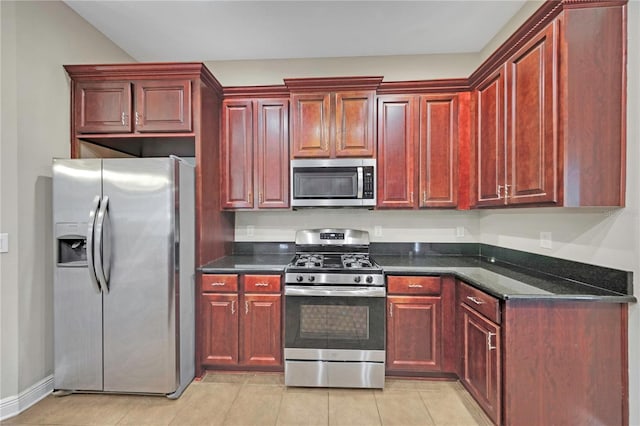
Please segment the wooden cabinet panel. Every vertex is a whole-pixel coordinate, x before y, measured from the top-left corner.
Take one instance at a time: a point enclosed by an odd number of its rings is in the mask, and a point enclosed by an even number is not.
[[[234,274],[225,275],[217,274],[202,274],[202,292],[238,292],[238,275]]]
[[[131,117],[132,109],[132,91],[130,82],[108,81],[93,81],[89,82],[79,82],[75,83],[74,106],[74,116],[76,133],[127,133],[133,130]]]
[[[253,208],[253,104],[251,100],[232,100],[223,102],[222,119],[222,132],[223,142],[221,146],[221,195],[223,208]]]
[[[387,301],[388,314],[387,319],[387,371],[417,371],[421,372],[434,371],[441,371],[441,299],[437,297],[405,296],[388,296]]]
[[[463,349],[463,382],[469,391],[495,424],[500,425],[501,407],[501,343],[500,328],[464,304],[460,304],[462,319]]]
[[[439,295],[441,292],[441,277],[417,276],[387,276],[387,288],[389,294],[411,294],[434,295]]]
[[[202,345],[202,358],[201,362],[205,364],[228,365],[238,364],[238,294],[203,294],[201,297],[201,319],[203,332],[202,333],[203,338]]]
[[[556,186],[558,165],[556,112],[557,108],[557,87],[556,78],[558,66],[558,57],[557,38],[555,34],[556,26],[552,24],[523,47],[508,61],[507,86],[509,90],[509,96],[507,112],[508,134],[507,157],[509,161],[506,180],[507,202],[511,204],[557,202]]]
[[[288,99],[261,99],[256,102],[257,120],[256,151],[256,169],[257,173],[256,182],[258,195],[257,208],[288,208],[290,203],[289,196],[289,123]]]
[[[457,207],[457,185],[458,109],[456,95],[422,95],[420,99],[420,118],[419,167],[420,207]]]
[[[244,291],[247,293],[251,293],[256,292],[263,293],[267,292],[272,293],[279,293],[281,289],[281,277],[278,275],[244,275]]]
[[[354,92],[337,92],[335,95],[335,157],[371,157],[375,156],[375,93],[372,91],[356,91]]]
[[[190,132],[192,128],[191,101],[191,80],[154,80],[149,81],[135,81],[136,94],[134,119],[136,130],[140,132]]]
[[[242,317],[243,347],[241,363],[247,365],[264,365],[278,366],[282,364],[281,319],[281,295],[245,294],[243,298],[244,302],[244,316]]]
[[[501,67],[484,81],[476,90],[476,206],[487,206],[501,205],[506,202],[502,196],[504,187],[505,165],[505,141],[504,136],[505,108],[505,68]]]
[[[291,94],[292,110],[292,157],[330,157],[330,93],[317,93],[313,94]]]
[[[466,303],[470,307],[486,317],[490,320],[498,324],[502,323],[501,322],[500,307],[498,299],[485,293],[484,292],[464,283],[460,282],[458,288],[458,298],[461,303]]]
[[[411,208],[415,206],[414,197],[416,177],[415,172],[416,137],[414,124],[416,120],[415,113],[415,100],[414,96],[394,95],[387,95],[378,97],[378,183],[377,208]]]

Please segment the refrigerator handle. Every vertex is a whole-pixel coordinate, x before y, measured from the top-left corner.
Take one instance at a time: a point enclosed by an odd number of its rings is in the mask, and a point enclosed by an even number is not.
[[[100,196],[95,196],[89,215],[87,234],[87,242],[86,247],[87,257],[87,261],[90,279],[93,285],[95,285],[98,291],[103,292],[98,282],[94,260],[94,231],[97,214],[100,204]]]
[[[101,201],[96,220],[94,249],[96,261],[95,264],[96,273],[99,284],[104,293],[109,293],[109,288],[108,284],[109,278],[110,254],[111,250],[110,243],[110,238],[105,238],[105,234],[109,235],[109,223],[108,212],[109,196],[104,196]]]

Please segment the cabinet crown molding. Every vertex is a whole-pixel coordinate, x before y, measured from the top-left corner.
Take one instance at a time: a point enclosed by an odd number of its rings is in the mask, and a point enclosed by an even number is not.
[[[316,90],[329,91],[338,90],[376,90],[380,85],[384,76],[358,76],[356,77],[338,77],[316,78],[288,78],[284,79],[285,86],[292,91],[305,91]]]

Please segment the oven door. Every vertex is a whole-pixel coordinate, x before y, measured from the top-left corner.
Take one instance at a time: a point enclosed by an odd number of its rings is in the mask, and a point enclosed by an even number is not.
[[[364,354],[370,351],[385,351],[385,288],[330,286],[317,287],[289,286],[285,288],[285,349],[339,350],[360,351]]]

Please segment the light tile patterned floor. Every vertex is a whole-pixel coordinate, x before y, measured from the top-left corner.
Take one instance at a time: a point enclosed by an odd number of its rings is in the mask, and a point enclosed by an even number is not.
[[[384,390],[306,388],[289,388],[284,386],[283,375],[266,373],[250,374],[210,373],[202,381],[192,383],[179,400],[172,401],[162,397],[107,395],[73,395],[62,397],[49,396],[20,415],[1,422],[8,425],[240,425],[350,425],[419,425],[484,426],[492,424],[459,382],[410,380],[387,378]]]

